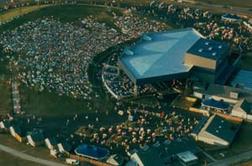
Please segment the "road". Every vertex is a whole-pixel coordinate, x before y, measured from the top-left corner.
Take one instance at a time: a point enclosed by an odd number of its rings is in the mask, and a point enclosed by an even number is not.
[[[227,8],[224,8],[225,5],[214,4],[210,4],[205,2],[196,1],[192,0],[184,0],[182,1],[190,4],[196,7],[201,7],[211,9],[216,9],[214,10],[218,9],[223,12],[228,12],[236,14],[240,14],[250,16],[252,17],[252,10],[251,12],[250,8],[240,7],[231,6]]]
[[[240,153],[242,154],[237,155],[221,160],[219,160],[215,162],[210,163],[208,166],[228,166],[238,164],[242,162],[244,162],[252,159],[252,151],[247,151],[249,152]]]
[[[4,145],[1,145],[0,143],[0,151],[2,151],[8,153],[13,156],[20,158],[24,160],[30,161],[36,163],[47,166],[64,166],[66,165],[55,162],[43,159],[36,157],[23,153],[11,148]]]

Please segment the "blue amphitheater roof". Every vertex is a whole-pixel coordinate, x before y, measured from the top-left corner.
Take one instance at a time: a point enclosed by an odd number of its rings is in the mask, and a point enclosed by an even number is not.
[[[188,66],[183,63],[185,54],[189,48],[202,37],[198,32],[190,28],[184,29],[165,32],[151,33],[143,35],[141,39],[129,48],[125,49],[124,53],[119,60],[119,63],[124,70],[131,79],[136,82],[139,80],[168,76],[184,73],[186,73],[190,70],[192,66]]]
[[[223,42],[216,41],[212,40],[204,39],[203,38],[199,40],[186,52],[199,56],[204,57],[210,59],[216,60],[226,55],[229,50],[229,45],[227,43]]]

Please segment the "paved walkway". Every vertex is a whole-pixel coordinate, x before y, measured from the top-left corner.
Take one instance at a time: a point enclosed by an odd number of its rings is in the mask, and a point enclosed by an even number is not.
[[[20,95],[19,91],[18,84],[16,81],[12,81],[12,94],[13,106],[13,110],[15,114],[19,114],[21,111],[20,99]]]
[[[239,14],[247,15],[252,16],[252,12],[248,6],[248,8],[244,7],[231,6],[231,5],[214,4],[211,4],[206,2],[191,0],[183,0],[183,2],[185,2],[189,3],[194,6],[197,7],[203,7],[213,9],[217,9],[230,12],[230,13]],[[229,8],[224,8],[224,6],[230,6]]]
[[[20,158],[24,160],[30,161],[36,163],[47,166],[64,166],[66,165],[55,162],[43,159],[36,157],[23,153],[11,148],[4,145],[1,145],[0,143],[0,151],[2,151],[8,153],[13,156]]]

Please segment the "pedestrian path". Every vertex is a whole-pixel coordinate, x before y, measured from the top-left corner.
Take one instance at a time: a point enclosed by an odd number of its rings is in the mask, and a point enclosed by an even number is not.
[[[20,114],[21,112],[20,96],[20,94],[18,84],[16,81],[12,81],[12,96],[13,106],[13,110],[15,114]]]

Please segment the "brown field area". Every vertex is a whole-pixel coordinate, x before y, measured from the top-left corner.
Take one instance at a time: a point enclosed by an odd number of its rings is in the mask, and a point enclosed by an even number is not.
[[[252,161],[248,161],[237,165],[235,166],[252,166]]]

